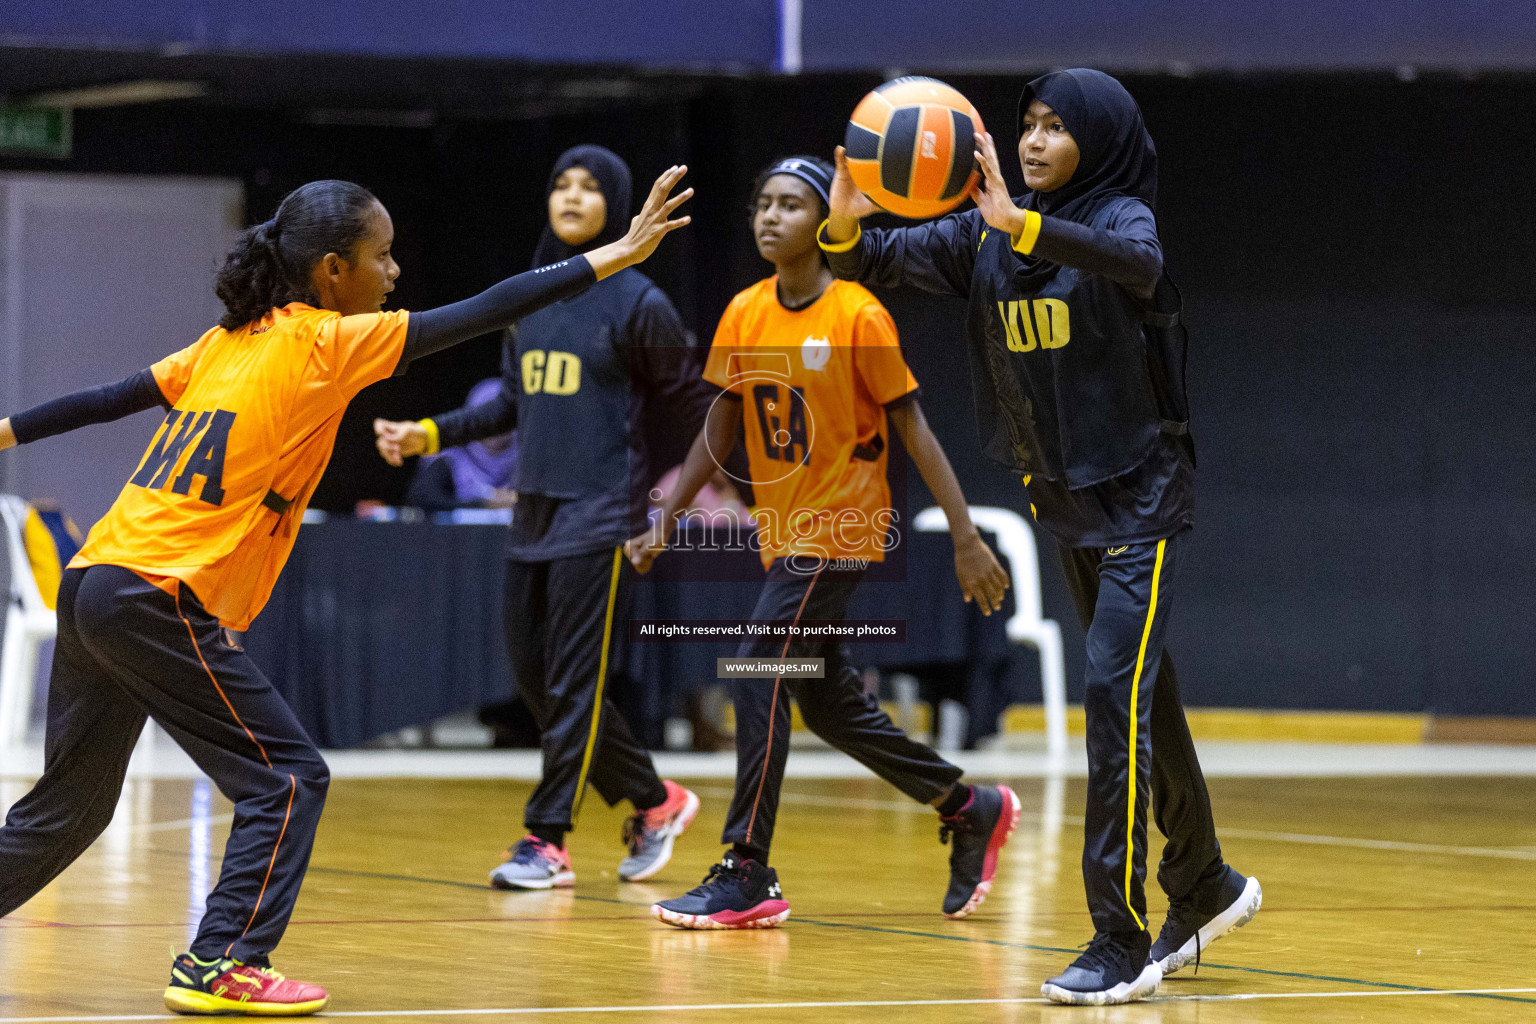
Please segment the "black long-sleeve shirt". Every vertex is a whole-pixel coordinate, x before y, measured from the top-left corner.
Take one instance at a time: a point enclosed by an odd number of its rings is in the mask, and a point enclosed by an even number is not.
[[[548,303],[576,294],[596,282],[595,273],[586,258],[580,257],[511,277],[467,300],[411,314],[397,374],[411,361],[507,325]],[[28,443],[88,425],[109,422],[157,406],[169,408],[151,369],[143,369],[116,383],[90,388],[50,401],[11,416],[11,427],[19,443]]]
[[[1136,199],[1114,196],[1090,212],[1087,224],[1031,213],[1025,231],[1016,239],[988,226],[976,209],[906,228],[866,231],[842,246],[821,240],[835,275],[882,287],[910,287],[969,300],[967,336],[982,447],[987,456],[1019,472],[1029,487],[1029,503],[1038,522],[1067,546],[1114,546],[1163,538],[1192,523],[1194,467],[1187,440],[1167,432],[1148,371],[1149,339],[1143,332],[1147,308],[1164,269],[1153,211]]]
[[[700,428],[713,395],[700,376],[701,358],[669,299],[641,273],[630,270],[616,275],[575,299],[555,304],[516,325],[504,340],[501,389],[490,401],[432,417],[442,448],[451,447],[518,429],[521,455],[515,487],[519,495],[507,554],[517,561],[543,561],[591,553],[623,542],[645,526],[651,477],[642,422],[647,408],[664,408],[689,436]],[[543,375],[561,373],[558,383]]]
[[[145,368],[116,383],[102,385],[49,401],[11,417],[11,426],[18,443],[27,443],[84,426],[113,421],[156,406],[170,408],[151,369]]]
[[[833,245],[822,239],[832,271],[839,277],[881,287],[912,287],[928,292],[964,298],[970,294],[981,244],[986,236],[997,234],[975,209],[895,230],[862,231],[850,244]],[[1150,296],[1163,270],[1162,248],[1152,211],[1139,202],[1128,200],[1110,207],[1103,225],[1090,225],[1040,215],[1037,232],[1028,256],[1106,278],[1139,296]]]

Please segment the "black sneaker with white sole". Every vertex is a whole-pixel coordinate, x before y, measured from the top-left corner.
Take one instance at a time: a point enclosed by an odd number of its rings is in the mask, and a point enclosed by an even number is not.
[[[1203,950],[1212,943],[1252,920],[1262,905],[1262,891],[1257,878],[1244,876],[1227,866],[1224,874],[1210,884],[1202,886],[1188,899],[1172,901],[1159,936],[1149,952],[1150,959],[1159,966],[1164,976],[1170,975],[1193,962],[1197,967]]]
[[[1128,1003],[1145,999],[1156,992],[1161,981],[1161,969],[1147,958],[1151,941],[1147,931],[1098,932],[1086,949],[1066,971],[1042,985],[1041,994],[1054,1003],[1100,1006]]]
[[[669,925],[690,929],[756,929],[776,927],[789,917],[790,906],[784,896],[775,870],[752,859],[741,859],[732,851],[727,851],[721,862],[713,866],[700,885],[682,896],[654,904],[651,909],[653,916]]]

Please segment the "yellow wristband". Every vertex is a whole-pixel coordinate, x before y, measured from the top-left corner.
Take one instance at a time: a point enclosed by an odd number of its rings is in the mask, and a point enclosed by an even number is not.
[[[847,242],[833,243],[826,239],[826,232],[829,222],[829,218],[819,224],[817,231],[817,241],[821,249],[827,252],[836,253],[847,252],[857,245],[861,237],[862,229],[860,225],[856,223],[855,228],[855,233]]]
[[[427,435],[426,446],[424,453],[428,455],[437,454],[440,450],[440,431],[434,420],[428,418],[418,421],[417,425],[423,428]]]
[[[1019,232],[1012,237],[1012,246],[1015,251],[1025,255],[1030,255],[1038,238],[1042,222],[1042,217],[1037,211],[1027,210],[1025,214],[1025,223]]]

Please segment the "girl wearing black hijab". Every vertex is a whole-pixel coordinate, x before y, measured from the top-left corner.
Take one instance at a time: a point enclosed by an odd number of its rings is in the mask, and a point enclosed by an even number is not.
[[[506,637],[520,694],[540,726],[544,773],[525,807],[526,835],[490,875],[496,888],[535,889],[570,886],[575,878],[564,843],[589,782],[611,806],[627,798],[637,811],[624,830],[631,850],[617,870],[622,881],[650,878],[670,859],[674,839],[691,823],[700,803],[695,793],[661,778],[606,692],[624,647],[634,572],[622,554],[623,543],[647,526],[647,464],[640,422],[645,402],[661,401],[682,417],[682,429],[697,430],[709,402],[685,328],[667,296],[643,274],[621,271],[572,299],[556,303],[518,322],[505,336],[501,392],[488,402],[417,422],[375,422],[379,450],[389,463],[517,429],[520,450],[505,588]],[[549,217],[536,250],[534,268],[548,266],[622,236],[629,222],[631,174],[623,159],[603,147],[583,144],[559,156],[546,187]]]
[[[1114,78],[1097,71],[1074,68],[1030,81],[1019,102],[1020,156],[1029,193],[1015,202],[1007,192],[990,135],[975,139],[986,188],[975,195],[977,209],[906,229],[861,232],[857,219],[877,209],[853,184],[840,148],[829,217],[820,237],[836,275],[885,287],[908,286],[969,299],[968,343],[983,451],[1022,475],[1032,515],[1054,538],[1087,635],[1086,710],[1089,765],[1083,872],[1096,935],[1084,953],[1041,991],[1056,1002],[1099,1005],[1139,1000],[1155,992],[1163,976],[1196,959],[1202,947],[1251,919],[1262,899],[1258,883],[1224,864],[1164,637],[1192,520],[1194,461],[1183,382],[1184,336],[1176,291],[1165,275],[1155,217],[1156,153],[1135,101]],[[1171,902],[1156,944],[1147,930],[1144,889],[1148,790],[1159,828],[1168,839],[1157,877]]]

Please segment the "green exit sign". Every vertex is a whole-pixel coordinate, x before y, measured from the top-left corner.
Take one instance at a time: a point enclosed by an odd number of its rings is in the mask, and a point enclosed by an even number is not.
[[[64,108],[0,106],[0,153],[61,158],[66,158],[71,154],[72,136],[72,111]]]

